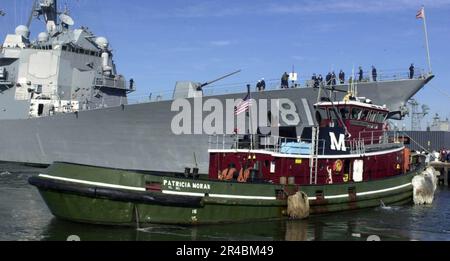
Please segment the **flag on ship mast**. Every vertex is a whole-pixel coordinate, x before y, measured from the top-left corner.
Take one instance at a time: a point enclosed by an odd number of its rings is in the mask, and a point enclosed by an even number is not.
[[[425,12],[425,8],[423,5],[419,11],[418,11],[416,15],[416,19],[422,19],[424,27],[425,39],[426,50],[427,52],[427,57],[429,73],[432,74],[431,58],[430,53],[429,43],[427,27],[426,16]]]
[[[425,11],[423,6],[418,12],[416,16],[417,19],[424,19],[425,17]]]

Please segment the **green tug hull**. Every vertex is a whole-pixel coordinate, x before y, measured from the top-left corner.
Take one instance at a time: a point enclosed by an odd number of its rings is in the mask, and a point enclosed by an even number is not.
[[[141,227],[152,224],[168,224],[191,225],[242,222],[277,219],[287,219],[288,197],[299,191],[303,192],[308,196],[311,215],[375,207],[380,206],[381,202],[387,205],[398,205],[412,202],[413,191],[412,180],[421,170],[414,171],[407,174],[375,181],[329,185],[305,186],[258,183],[245,183],[213,181],[201,178],[181,178],[174,175],[165,175],[103,168],[62,163],[55,163],[43,174],[30,179],[30,183],[38,188],[43,198],[54,216],[76,222],[109,225],[137,226]]]

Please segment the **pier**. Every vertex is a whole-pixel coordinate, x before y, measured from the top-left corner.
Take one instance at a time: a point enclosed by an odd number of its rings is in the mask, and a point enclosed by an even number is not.
[[[449,180],[450,172],[449,174],[450,168],[450,163],[446,162],[431,162],[430,165],[431,166],[441,173],[442,174],[438,177],[439,181],[438,184],[441,185],[441,184],[446,186],[449,187],[450,187],[448,180]]]

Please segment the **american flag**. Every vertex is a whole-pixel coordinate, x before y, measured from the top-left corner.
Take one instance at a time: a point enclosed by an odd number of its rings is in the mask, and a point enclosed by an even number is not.
[[[250,98],[250,94],[249,92],[245,98],[244,98],[242,102],[238,104],[235,108],[235,115],[238,115],[244,112],[248,112],[246,111],[252,106],[252,102]]]
[[[418,12],[416,16],[417,19],[424,19],[425,17],[425,11],[423,6]]]

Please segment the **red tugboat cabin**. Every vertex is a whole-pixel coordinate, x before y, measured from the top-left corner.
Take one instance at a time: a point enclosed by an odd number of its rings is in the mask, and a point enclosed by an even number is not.
[[[401,175],[409,171],[409,164],[410,154],[397,135],[387,136],[387,120],[397,113],[390,113],[387,108],[373,104],[368,100],[347,99],[341,102],[324,101],[315,105],[317,126],[305,128],[301,136],[296,138],[288,138],[268,136],[253,136],[254,145],[249,147],[249,140],[243,139],[237,135],[220,137],[215,136],[216,144],[210,143],[210,160],[209,179],[229,182],[268,183],[278,184],[301,185],[340,184],[345,183],[371,181]]]

